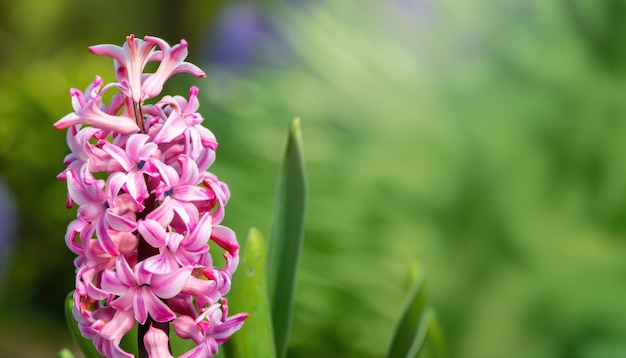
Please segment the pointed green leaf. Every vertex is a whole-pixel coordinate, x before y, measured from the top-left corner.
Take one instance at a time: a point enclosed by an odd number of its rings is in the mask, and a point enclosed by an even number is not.
[[[270,306],[267,289],[266,255],[264,241],[259,231],[252,227],[249,232],[242,251],[240,264],[232,280],[232,286],[228,301],[230,312],[247,312],[249,316],[241,329],[227,342],[226,350],[228,358],[276,358]]]
[[[419,341],[420,325],[424,308],[424,302],[423,285],[424,279],[422,275],[416,277],[409,291],[405,305],[399,322],[395,330],[387,358],[414,358],[409,354],[414,345],[415,340]],[[420,340],[423,342],[423,338]]]
[[[411,265],[409,272],[409,279],[412,283],[409,288],[405,305],[399,322],[396,328],[388,354],[388,358],[418,358],[424,350],[423,348],[428,347],[427,356],[437,358],[447,358],[447,352],[442,332],[438,324],[435,311],[430,307],[424,307],[424,276],[418,264],[415,263]]]
[[[432,357],[437,358],[447,358],[448,356],[444,338],[443,333],[440,328],[436,317],[436,313],[433,308],[428,308],[424,315],[428,318],[428,330],[426,338],[428,347]]]
[[[57,358],[75,358],[74,354],[67,348],[63,348],[62,350],[57,353]]]
[[[102,356],[96,349],[92,343],[92,341],[82,336],[80,331],[78,327],[78,324],[73,315],[72,312],[74,304],[73,299],[73,291],[67,295],[65,302],[65,312],[66,318],[70,331],[72,337],[74,341],[80,349],[83,354],[85,358],[101,358]]]
[[[435,310],[428,306],[424,311],[415,336],[406,358],[419,358],[421,353],[425,351],[424,348],[428,348],[428,357],[439,358],[447,358],[447,351],[443,340],[443,336],[437,322]]]
[[[427,309],[422,316],[422,318],[417,327],[417,330],[409,348],[408,352],[406,354],[406,358],[418,358],[420,353],[424,347],[428,332],[429,327],[431,320],[431,315],[433,314],[433,310]]]
[[[303,153],[302,138],[300,127],[300,121],[297,117],[291,123],[285,156],[278,176],[275,200],[274,219],[269,243],[268,282],[276,349],[278,358],[284,358],[286,354],[292,316],[296,275],[303,238],[306,194],[306,186]]]

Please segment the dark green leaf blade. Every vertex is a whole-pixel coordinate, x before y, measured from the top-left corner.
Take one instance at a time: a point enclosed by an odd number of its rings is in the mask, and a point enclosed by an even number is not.
[[[434,358],[447,358],[448,354],[445,342],[443,333],[438,323],[436,312],[432,308],[428,308],[425,314],[429,319],[428,326],[428,330],[426,338],[427,340],[427,345]]]
[[[236,313],[247,312],[249,316],[240,331],[234,334],[232,338],[228,341],[226,347],[227,357],[232,358],[276,358],[272,325],[272,319],[267,287],[267,261],[265,245],[262,235],[257,229],[251,227],[246,240],[242,252],[240,265],[233,278],[231,292],[229,296],[229,311]]]
[[[73,297],[73,291],[67,295],[65,302],[65,310],[66,320],[68,324],[72,338],[86,358],[101,358],[102,356],[96,349],[92,343],[92,341],[82,336],[80,331],[78,327],[78,324],[73,315],[72,312],[74,304]]]
[[[418,333],[421,334],[420,329],[420,325],[424,308],[424,299],[423,286],[424,278],[422,274],[415,278],[413,283],[410,288],[404,308],[399,322],[395,330],[387,357],[390,358],[402,358],[415,357],[409,355],[410,351],[415,348],[414,343],[419,337]],[[425,339],[422,336],[421,341]],[[423,333],[425,338],[425,330]]]
[[[302,139],[299,117],[291,122],[286,152],[278,177],[276,190],[274,216],[269,245],[268,280],[276,349],[278,358],[285,358],[289,337],[294,301],[295,282],[301,248],[302,247],[306,197],[306,186]]]

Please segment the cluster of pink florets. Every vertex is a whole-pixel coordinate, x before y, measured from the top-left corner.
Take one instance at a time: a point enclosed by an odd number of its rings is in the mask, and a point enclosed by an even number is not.
[[[72,152],[65,159],[66,169],[59,175],[68,185],[68,207],[78,204],[77,217],[69,226],[65,238],[68,247],[78,256],[75,262],[77,272],[73,314],[83,335],[92,340],[99,352],[108,357],[133,357],[119,347],[120,340],[136,323],[169,322],[178,336],[195,341],[196,347],[181,357],[210,357],[217,353],[217,346],[240,328],[248,314],[228,315],[225,295],[230,289],[231,277],[237,266],[239,245],[232,230],[220,224],[224,216],[224,207],[230,196],[227,186],[207,170],[215,159],[216,139],[209,130],[201,126],[202,117],[198,112],[198,88],[191,87],[188,98],[167,96],[150,105],[144,102],[159,95],[165,82],[172,74],[184,72],[203,78],[205,73],[185,60],[188,46],[184,40],[172,47],[159,38],[146,37],[142,40],[130,35],[123,46],[101,45],[90,47],[91,53],[113,57],[117,82],[105,85],[99,76],[82,92],[72,88],[71,94],[74,111],[54,124],[57,129],[68,128],[67,143]],[[151,326],[143,339],[150,356],[170,357],[166,332]],[[214,266],[208,243],[224,250],[225,267]],[[148,62],[159,62],[155,73],[142,73]],[[108,105],[103,104],[103,94],[110,89],[116,90]]]

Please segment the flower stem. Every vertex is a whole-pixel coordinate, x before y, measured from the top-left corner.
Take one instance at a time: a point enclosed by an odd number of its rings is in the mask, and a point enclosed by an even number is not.
[[[162,330],[169,337],[169,322],[155,322],[149,314],[145,323],[138,326],[138,354],[139,358],[149,358],[148,352],[145,345],[144,338],[148,331],[151,325],[156,328]],[[138,246],[137,250],[138,254],[138,261],[140,262],[152,256],[159,254],[158,248],[153,247],[150,245],[138,233]],[[155,194],[153,193],[146,199],[144,210],[137,215],[137,219],[143,219],[159,205]],[[140,103],[133,101],[134,116],[141,133],[145,133],[145,126]],[[144,174],[144,179],[148,185],[149,183],[149,177]]]
[[[140,133],[145,133],[145,125],[141,108],[141,104],[137,102],[133,102],[133,106],[135,118],[136,123],[140,130]]]
[[[169,322],[155,322],[149,314],[145,323],[146,324],[140,324],[138,328],[138,358],[150,358],[144,342],[144,338],[151,326],[162,331],[169,337]],[[138,261],[140,262],[150,257],[158,254],[159,252],[158,248],[153,247],[150,245],[138,234],[138,246],[137,250],[138,254]],[[145,209],[139,213],[137,219],[143,219],[159,205],[155,194],[153,192],[145,201]],[[147,182],[149,178],[146,175],[145,179]]]

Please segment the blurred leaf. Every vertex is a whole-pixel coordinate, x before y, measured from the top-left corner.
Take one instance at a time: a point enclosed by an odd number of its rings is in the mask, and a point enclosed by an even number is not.
[[[276,357],[271,317],[271,312],[268,295],[267,286],[266,258],[265,245],[262,235],[256,228],[250,228],[243,250],[242,259],[238,269],[233,278],[232,288],[229,299],[229,309],[234,312],[248,312],[249,316],[241,330],[234,335],[227,343],[227,356],[233,358],[237,357],[256,358],[272,358]]]
[[[222,358],[226,357],[225,353],[223,349],[219,349],[221,350],[218,350],[217,354],[212,357],[214,358]]]
[[[74,354],[68,349],[67,348],[63,348],[62,350],[58,352],[57,357],[58,358],[75,358]]]
[[[138,323],[135,324],[132,329],[124,335],[120,343],[120,347],[127,352],[136,355],[138,354]]]
[[[303,238],[306,194],[306,188],[302,141],[299,117],[291,122],[286,152],[279,174],[276,191],[274,217],[270,242],[268,269],[269,294],[271,304],[277,357],[281,358],[285,357],[288,343],[294,301],[295,281]]]
[[[393,336],[388,355],[388,358],[405,358],[414,357],[421,347],[425,337],[426,331],[426,327],[422,327],[424,306],[424,292],[423,288],[424,278],[422,274],[415,278],[408,294],[404,309]],[[411,270],[412,275],[415,270]],[[415,352],[411,355],[414,350]]]
[[[409,288],[407,296],[407,301],[399,322],[396,328],[388,354],[388,358],[418,358],[427,343],[430,353],[429,357],[442,358],[447,357],[447,352],[441,330],[437,322],[435,311],[430,307],[424,307],[424,274],[422,273],[418,264],[415,263],[411,265],[408,276],[412,283]]]
[[[85,358],[101,358],[102,356],[96,349],[92,343],[92,341],[83,337],[78,327],[78,323],[74,318],[72,312],[74,303],[73,300],[73,291],[68,294],[65,303],[65,313],[67,322],[70,329],[71,335],[74,341],[80,349]]]
[[[170,347],[173,354],[176,357],[194,348],[197,345],[190,339],[184,339],[178,336],[173,329],[170,329],[169,337],[170,341]]]
[[[444,358],[448,357],[447,349],[445,343],[443,334],[438,323],[437,317],[436,313],[433,308],[429,307],[425,311],[423,320],[426,320],[427,331],[426,334],[427,344],[430,349],[432,355],[436,358]]]

